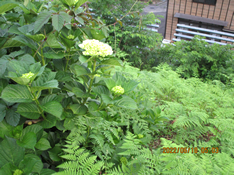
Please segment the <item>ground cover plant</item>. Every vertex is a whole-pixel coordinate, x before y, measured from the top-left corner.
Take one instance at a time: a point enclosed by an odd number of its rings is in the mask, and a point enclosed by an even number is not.
[[[0,1],[0,8],[0,95],[0,174],[9,175],[55,175],[142,174],[233,174],[234,139],[233,124],[234,104],[232,100],[234,95],[232,88],[218,81],[204,83],[200,80],[195,78],[183,79],[167,65],[157,67],[157,73],[141,71],[128,65],[129,63],[120,61],[114,53],[114,49],[105,43],[109,34],[106,25],[99,19],[93,17],[89,11],[85,0],[62,0],[53,2],[9,1]],[[169,147],[178,148],[184,147],[183,151],[197,147],[197,152],[169,154],[162,151]]]

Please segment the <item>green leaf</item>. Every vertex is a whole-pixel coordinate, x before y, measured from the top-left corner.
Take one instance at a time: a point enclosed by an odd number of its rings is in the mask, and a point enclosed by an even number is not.
[[[86,0],[78,0],[78,2],[76,4],[75,10],[85,3],[86,2],[88,1]]]
[[[29,132],[25,134],[21,140],[17,140],[17,144],[22,147],[24,148],[33,149],[34,149],[35,144],[36,146],[37,139],[36,134],[33,132]]]
[[[48,152],[50,157],[53,161],[60,161],[61,159],[59,156],[60,153],[62,153],[62,149],[58,146],[55,146],[53,149]]]
[[[56,14],[57,15],[53,15],[52,18],[52,26],[53,26],[55,30],[60,31],[63,27],[64,23],[64,19],[62,15]]]
[[[51,175],[55,173],[55,171],[50,169],[42,169],[40,173],[40,175]]]
[[[43,164],[39,156],[31,154],[26,154],[28,155],[25,155],[24,159],[20,162],[19,167],[19,168],[23,170],[24,174],[31,174],[35,172],[36,173],[40,173],[43,167]]]
[[[43,133],[43,127],[38,124],[34,124],[30,126],[27,126],[27,127],[23,129],[21,137],[24,137],[25,134],[31,132],[35,133],[36,135],[37,141],[42,137]]]
[[[112,104],[112,99],[108,96],[110,95],[102,94],[101,93],[101,97],[104,103],[107,104]]]
[[[14,8],[19,5],[18,3],[14,2],[9,2],[5,1],[7,2],[0,2],[0,14],[4,13]]]
[[[16,109],[10,109],[6,111],[6,115],[5,119],[7,123],[13,126],[17,126],[20,120],[20,114],[16,113],[15,110]]]
[[[1,47],[1,49],[6,48],[14,47],[18,47],[25,46],[25,44],[23,44],[23,43],[16,40],[13,39],[15,38],[11,38],[9,39],[8,39],[6,43]]]
[[[54,94],[49,95],[45,96],[41,102],[41,105],[43,105],[51,101],[54,101],[61,102],[63,98],[63,96]]]
[[[68,130],[72,130],[70,129],[75,127],[75,126],[74,122],[72,118],[66,118],[64,122],[64,127]]]
[[[89,74],[91,72],[85,67],[80,65],[74,64],[71,66],[71,70],[76,76],[80,76]]]
[[[23,104],[19,104],[19,105],[16,112],[29,119],[38,119],[40,116],[40,111],[35,104],[31,103],[21,103]]]
[[[84,91],[77,87],[73,87],[72,90],[72,91],[76,96],[77,97],[83,98],[88,97],[89,97],[89,94],[85,93]]]
[[[56,75],[56,72],[46,71],[41,75],[41,76],[36,79],[36,81],[33,81],[32,84],[31,88],[33,92],[40,90],[47,89],[59,88],[58,87],[58,82],[59,81],[55,80],[54,79]]]
[[[115,81],[112,79],[106,79],[104,80],[109,90],[110,90],[114,87],[116,86],[116,81]]]
[[[0,103],[0,122],[3,120],[6,115],[6,106]]]
[[[0,62],[0,78],[3,78],[4,74],[6,70],[7,64],[9,61],[4,59],[1,59]]]
[[[89,112],[93,111],[97,111],[99,107],[97,103],[92,101],[88,104],[88,108]]]
[[[32,39],[25,37],[27,36],[21,35],[17,36],[12,39],[14,42],[20,42],[22,47],[23,44],[23,46],[27,46],[35,50],[37,50],[37,46],[36,41],[35,43]],[[4,47],[5,49],[5,44]],[[16,47],[15,45],[14,47]]]
[[[51,148],[50,143],[47,139],[43,138],[41,138],[37,143],[35,147],[40,150],[44,150],[43,151],[48,149]]]
[[[126,83],[127,82],[122,83],[122,87],[124,88],[124,92],[127,93],[135,89],[139,83],[133,80],[130,80],[130,81]]]
[[[63,59],[61,58],[65,57],[65,53],[61,51],[62,52],[48,52],[44,53],[44,55],[46,58],[55,59]]]
[[[101,94],[105,94],[109,96],[110,94],[110,93],[109,89],[105,86],[99,85],[100,86],[92,87],[93,92],[94,92],[100,96]]]
[[[35,42],[39,42],[45,39],[45,36],[42,34],[31,35],[27,34],[28,35],[24,35],[27,37],[35,41]]]
[[[74,104],[70,105],[70,107],[74,114],[82,115],[86,114],[87,110],[87,107],[84,105],[77,104]]]
[[[112,58],[110,59],[109,59],[102,61],[100,65],[108,65],[121,66],[121,65],[118,60]]]
[[[63,113],[63,108],[61,104],[59,102],[55,101],[51,101],[47,103],[42,106],[42,109],[47,112],[55,116],[59,119],[61,119],[62,111]]]
[[[28,103],[34,101],[31,99],[33,99],[31,94],[27,88],[26,86],[20,85],[8,85],[2,92],[1,98],[8,102],[16,103],[20,103],[23,102]]]
[[[21,62],[27,62],[29,64],[34,64],[35,62],[34,58],[30,55],[28,54],[26,54],[22,56],[17,59]]]
[[[13,137],[12,132],[14,128],[14,127],[8,124],[7,124],[5,120],[4,119],[1,123],[0,121],[0,126],[1,130],[0,134],[0,138],[4,138],[5,136],[12,137]]]
[[[34,33],[36,33],[42,28],[44,24],[48,23],[49,20],[51,16],[51,12],[47,11],[42,11],[44,12],[41,12],[38,16],[34,25]]]
[[[98,40],[102,40],[102,39],[106,38],[102,30],[95,29],[91,29],[91,33],[94,39]]]
[[[78,16],[74,18],[81,24],[84,25],[84,20],[80,17]]]
[[[9,163],[9,162],[16,166],[18,166],[21,160],[23,160],[25,152],[25,149],[16,144],[16,140],[12,138],[6,137],[5,138],[0,144],[0,158],[1,156],[0,163],[0,167],[1,167],[7,163]]]
[[[43,47],[59,48],[63,48],[62,44],[59,42],[58,41],[56,37],[53,33],[50,33],[48,37],[44,46]]]
[[[58,71],[56,75],[56,79],[60,82],[67,82],[72,81],[72,74],[67,72],[62,71]]]
[[[51,128],[56,125],[57,118],[54,116],[49,114],[49,115],[46,116],[46,120],[45,118],[40,124],[43,128],[48,129],[46,128]]]
[[[130,109],[137,109],[138,108],[136,102],[131,98],[127,96],[123,96],[121,99],[114,102],[114,105],[125,108]]]
[[[12,175],[12,169],[14,168],[11,163],[8,163],[6,164],[0,168],[0,174],[5,175]]]

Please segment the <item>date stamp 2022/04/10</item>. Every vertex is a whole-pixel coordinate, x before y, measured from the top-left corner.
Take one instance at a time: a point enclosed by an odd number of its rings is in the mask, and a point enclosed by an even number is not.
[[[219,153],[219,151],[218,147],[211,147],[213,148],[203,147],[199,148],[195,147],[193,148],[181,147],[175,148],[177,147],[163,147],[163,153],[191,153],[189,152],[194,153]]]

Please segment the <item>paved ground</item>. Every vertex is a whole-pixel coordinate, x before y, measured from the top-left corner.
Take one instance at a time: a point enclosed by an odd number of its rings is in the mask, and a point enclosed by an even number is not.
[[[150,5],[144,8],[144,12],[141,14],[146,14],[152,12],[156,15],[161,15],[165,17],[163,18],[158,18],[161,20],[161,24],[159,24],[159,27],[158,32],[162,34],[162,36],[164,36],[165,30],[166,15],[167,5],[167,0],[161,0],[161,2],[158,2],[160,3]]]

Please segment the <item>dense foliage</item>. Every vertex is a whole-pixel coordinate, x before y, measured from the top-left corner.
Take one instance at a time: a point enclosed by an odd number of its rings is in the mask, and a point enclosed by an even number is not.
[[[89,10],[85,0],[64,0],[49,2],[33,2],[25,0],[24,2],[18,1],[0,1],[0,8],[0,134],[0,174],[9,175],[68,175],[127,174],[197,174],[234,174],[233,158],[234,154],[234,130],[233,126],[234,104],[234,89],[217,80],[205,83],[196,78],[183,79],[166,64],[157,67],[157,73],[141,71],[120,60],[121,52],[105,43],[105,41],[111,41],[113,37],[111,33],[109,38],[108,28],[99,18],[95,18]],[[170,147],[190,153],[178,153],[174,154],[166,153]],[[121,21],[117,20],[120,25],[125,25]]]
[[[174,45],[169,44],[164,47],[155,49],[156,51],[154,58],[154,62],[150,63],[151,67],[155,67],[161,63],[167,62],[168,64],[184,78],[194,77],[201,78],[207,81],[212,80],[219,80],[226,84],[230,84],[234,82],[234,50],[232,50],[233,46],[231,45],[221,46],[217,44],[210,45],[206,42],[200,37],[196,36],[195,38],[190,41],[184,41],[184,40],[174,43]]]
[[[162,40],[162,35],[158,33],[147,30],[147,24],[153,24],[160,23],[160,20],[152,12],[146,15],[142,15],[143,8],[148,4],[133,0],[93,0],[90,6],[97,15],[102,17],[106,24],[109,25],[110,31],[110,37],[107,38],[107,42],[113,47],[119,58],[127,60],[132,63],[133,66],[138,67],[142,69],[150,69],[150,64],[145,64],[151,62],[154,56],[153,50],[158,46],[159,46]]]

